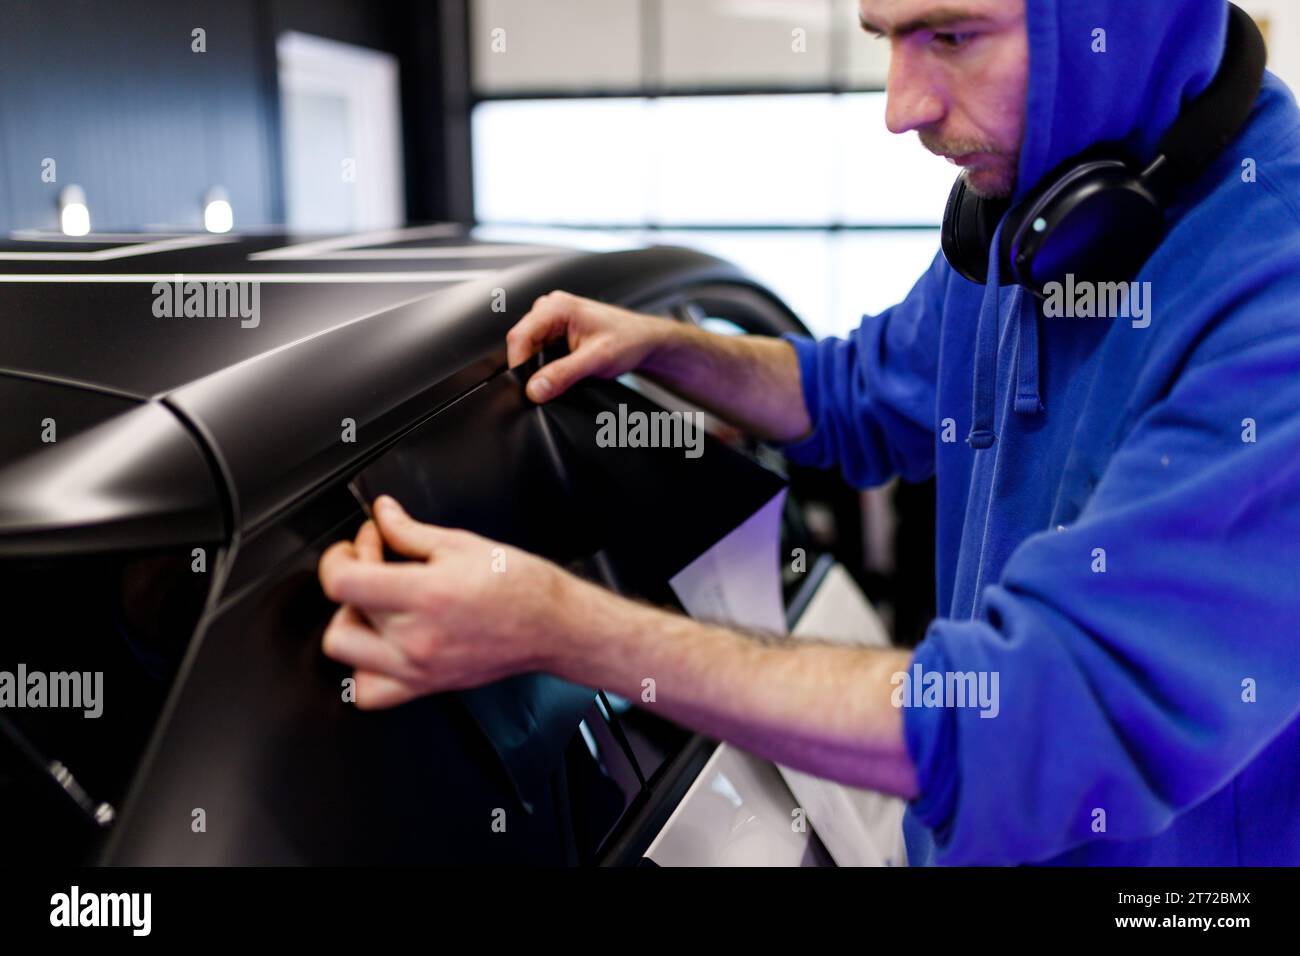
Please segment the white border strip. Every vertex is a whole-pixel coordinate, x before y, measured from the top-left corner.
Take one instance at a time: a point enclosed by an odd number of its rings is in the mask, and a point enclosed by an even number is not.
[[[151,237],[155,239],[164,239],[195,235],[194,231],[175,231],[163,229],[129,233],[107,232],[95,232],[82,237],[69,236],[61,232],[37,229],[18,229],[10,232],[7,237],[12,240],[31,242],[84,244],[88,242],[120,243],[137,243],[149,241]]]
[[[493,244],[485,244],[392,249],[359,249],[347,251],[327,252],[314,255],[277,255],[275,259],[346,260],[409,260],[465,258],[555,255],[568,253],[574,251],[557,246]],[[260,254],[253,254],[250,259],[258,258]]]
[[[150,241],[143,241],[125,244],[113,248],[86,252],[12,252],[0,251],[0,260],[15,261],[69,261],[100,262],[169,251],[213,245],[235,241],[237,236],[202,234]],[[83,242],[106,241],[91,234],[82,238]]]
[[[249,260],[269,260],[314,258],[324,253],[335,252],[359,247],[405,241],[462,235],[463,226],[453,223],[440,223],[426,226],[397,228],[340,236],[291,245],[249,254]]]
[[[447,270],[447,271],[339,273],[231,273],[221,274],[199,273],[117,274],[0,274],[0,283],[95,283],[218,282],[254,282],[270,284],[328,284],[451,283],[467,281],[493,274],[495,270]]]

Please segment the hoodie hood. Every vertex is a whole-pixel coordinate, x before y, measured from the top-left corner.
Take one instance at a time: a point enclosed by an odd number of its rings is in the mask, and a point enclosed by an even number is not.
[[[1184,105],[1208,87],[1219,67],[1226,40],[1228,3],[1221,0],[1026,0],[1030,76],[1028,86],[1025,134],[1021,152],[1016,199],[1023,197],[1049,172],[1072,157],[1100,143],[1119,143],[1137,160],[1145,163],[1154,157],[1158,143],[1177,118]]]
[[[1070,159],[1100,144],[1116,144],[1133,159],[1144,164],[1154,158],[1159,143],[1186,104],[1211,84],[1222,58],[1227,34],[1228,0],[1026,0],[1029,70],[1025,128],[1014,201],[1022,200],[1045,176]],[[991,245],[987,282],[978,320],[973,391],[972,424],[967,440],[974,450],[990,449],[995,441],[996,373],[999,343],[1005,338],[1016,348],[1016,392],[1013,407],[1018,415],[1036,415],[1043,411],[1038,368],[1039,308],[1036,301],[1017,287],[1000,289],[998,251],[1001,226]]]

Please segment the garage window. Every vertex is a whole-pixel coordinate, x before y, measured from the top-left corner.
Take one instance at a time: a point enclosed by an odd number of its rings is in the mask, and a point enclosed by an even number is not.
[[[886,46],[860,33],[854,0],[711,0],[564,0],[542,7],[517,0],[477,0],[471,30],[476,101],[472,115],[475,212],[478,222],[496,227],[557,227],[619,233],[632,240],[692,246],[732,260],[779,293],[818,335],[843,334],[868,315],[901,300],[938,251],[938,229],[954,170],[922,148],[914,135],[894,136],[884,127]],[[583,30],[560,30],[579,19]]]

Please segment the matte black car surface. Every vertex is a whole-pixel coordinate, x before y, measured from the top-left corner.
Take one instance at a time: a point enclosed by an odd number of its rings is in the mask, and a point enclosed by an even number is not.
[[[617,383],[586,382],[559,403],[537,408],[522,395],[525,370],[506,371],[503,335],[542,294],[557,288],[642,310],[727,320],[743,329],[773,334],[802,328],[778,299],[717,258],[670,246],[595,255],[556,248],[487,246],[439,227],[293,244],[285,237],[123,237],[92,242],[8,242],[0,258],[0,596],[12,622],[0,646],[0,670],[102,671],[104,715],[47,709],[0,709],[0,842],[7,857],[157,864],[330,863],[579,863],[635,861],[712,745],[636,707],[544,675],[525,675],[468,693],[436,695],[387,712],[361,713],[344,699],[346,672],[319,653],[319,635],[332,610],[314,578],[317,559],[329,542],[354,535],[364,516],[347,482],[398,494],[419,517],[470,528],[543,554],[625,593],[672,604],[666,578],[774,493],[780,479],[712,437],[698,464],[673,453],[598,454],[592,440],[596,413],[621,403],[652,407],[646,397]],[[158,300],[178,283],[258,282],[257,321],[231,316],[159,315]]]

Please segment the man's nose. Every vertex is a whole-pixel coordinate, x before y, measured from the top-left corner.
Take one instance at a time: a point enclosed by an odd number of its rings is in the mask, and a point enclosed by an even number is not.
[[[944,118],[945,106],[943,97],[932,81],[920,57],[908,50],[906,41],[895,44],[892,51],[887,88],[886,126],[892,133],[899,134],[937,124]]]

